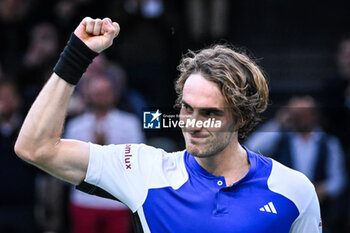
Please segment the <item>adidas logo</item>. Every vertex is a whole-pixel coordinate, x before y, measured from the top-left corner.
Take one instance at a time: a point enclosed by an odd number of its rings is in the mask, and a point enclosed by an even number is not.
[[[262,206],[259,210],[263,212],[267,212],[271,213],[271,212],[275,214],[277,214],[277,212],[272,202],[269,202],[266,206],[265,204],[263,208]]]

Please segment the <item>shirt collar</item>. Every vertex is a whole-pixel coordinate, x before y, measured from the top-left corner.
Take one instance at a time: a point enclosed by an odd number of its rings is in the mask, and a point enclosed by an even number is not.
[[[209,180],[216,179],[222,179],[225,177],[221,176],[216,176],[212,174],[207,171],[201,166],[198,163],[195,159],[193,155],[192,155],[186,151],[185,152],[185,162],[189,169],[191,173],[193,173],[202,177],[206,179],[211,179]],[[234,184],[232,185],[235,185],[239,183],[245,182],[251,179],[254,175],[256,171],[257,158],[255,157],[258,156],[249,150],[244,146],[243,147],[247,152],[249,163],[250,161],[250,168],[247,174],[240,180]]]

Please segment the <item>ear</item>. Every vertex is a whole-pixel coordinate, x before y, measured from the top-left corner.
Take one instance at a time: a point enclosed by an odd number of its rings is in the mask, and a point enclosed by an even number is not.
[[[243,128],[246,124],[247,123],[247,119],[242,119],[244,118],[240,119],[240,120],[237,125],[238,129],[239,129]]]
[[[237,131],[238,133],[239,129],[240,129],[246,125],[247,121],[246,119],[234,119],[230,125],[229,128],[230,131]]]

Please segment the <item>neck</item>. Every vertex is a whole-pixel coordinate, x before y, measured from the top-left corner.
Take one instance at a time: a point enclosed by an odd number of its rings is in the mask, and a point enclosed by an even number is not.
[[[210,157],[203,158],[195,157],[195,158],[199,165],[203,167],[207,171],[212,174],[216,176],[221,176],[225,177],[226,184],[229,186],[243,178],[249,171],[250,165],[246,150],[237,142],[239,141],[234,141],[229,144],[225,149],[217,154]]]
[[[306,141],[310,139],[311,135],[311,132],[303,132],[299,133],[299,134],[302,140]]]
[[[100,110],[96,110],[95,109],[94,114],[97,120],[100,119],[101,119],[105,118],[109,111],[109,109],[98,109]]]

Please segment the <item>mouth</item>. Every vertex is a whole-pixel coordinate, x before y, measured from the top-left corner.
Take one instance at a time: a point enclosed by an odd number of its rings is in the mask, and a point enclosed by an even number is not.
[[[205,134],[189,133],[188,135],[188,139],[189,138],[191,142],[199,142],[204,141],[210,136],[206,134]]]
[[[204,135],[194,134],[190,134],[191,137],[196,138],[207,138],[208,136],[209,135]]]

